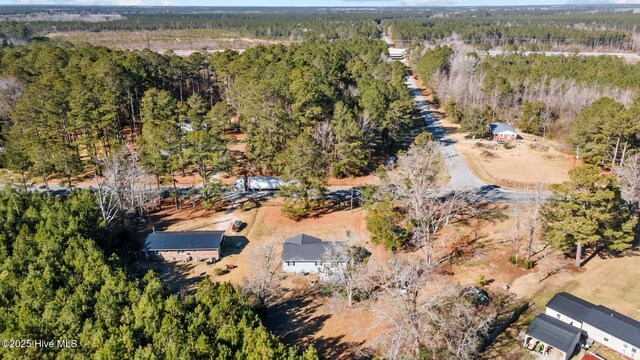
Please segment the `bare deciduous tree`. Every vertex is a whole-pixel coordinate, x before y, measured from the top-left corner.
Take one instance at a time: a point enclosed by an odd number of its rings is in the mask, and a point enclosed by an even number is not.
[[[431,329],[427,320],[426,307],[424,301],[424,293],[428,280],[428,276],[433,269],[425,266],[421,260],[406,260],[393,257],[391,261],[380,268],[372,279],[376,287],[380,289],[382,293],[373,311],[381,322],[390,326],[391,330],[383,332],[377,340],[386,358],[393,359],[408,357],[416,357],[421,349],[428,334]]]
[[[458,286],[439,282],[431,277],[433,267],[426,266],[422,259],[401,260],[393,257],[388,267],[381,269],[375,278],[377,286],[383,291],[373,311],[382,322],[391,328],[383,333],[376,340],[386,359],[418,358],[422,352],[428,351],[434,354],[448,353],[453,359],[471,359],[475,357],[482,335],[487,332],[495,316],[495,310],[490,306],[476,306],[476,301],[467,298],[464,291]]]
[[[24,84],[15,78],[11,77],[4,77],[0,79],[0,119],[8,121],[10,118],[11,113],[16,106],[24,88]]]
[[[513,91],[501,92],[494,89],[485,93],[484,80],[485,74],[481,71],[478,57],[467,55],[474,50],[467,45],[458,44],[454,46],[455,51],[450,57],[447,71],[439,71],[432,75],[430,84],[444,104],[453,98],[460,107],[468,109],[476,109],[489,103],[498,116],[509,119],[517,118],[522,110],[522,105],[525,101],[532,102],[544,102],[547,106],[546,110],[542,115],[542,131],[545,138],[553,122],[557,121],[559,125],[566,126],[582,109],[596,100],[606,96],[627,105],[633,101],[635,95],[632,89],[581,83],[573,79],[549,78],[544,77],[535,81],[527,79],[523,80],[515,79],[506,85]]]
[[[640,153],[638,153],[628,156],[621,166],[614,168],[614,171],[619,181],[623,198],[627,202],[634,213],[637,212],[640,207]]]
[[[515,221],[514,234],[516,245],[516,261],[519,260],[520,239],[525,239],[525,261],[530,261],[532,255],[532,251],[534,243],[539,234],[541,219],[541,212],[542,208],[545,203],[545,197],[544,186],[541,184],[537,184],[527,190],[528,201],[512,205],[512,212]]]
[[[259,306],[266,308],[271,305],[279,287],[280,278],[282,266],[281,259],[278,253],[274,242],[268,242],[255,246],[248,251],[247,257],[250,268],[242,282],[242,290],[247,295],[255,298]]]
[[[348,306],[352,306],[357,294],[360,293],[364,294],[368,292],[368,280],[366,272],[366,264],[364,260],[366,250],[344,241],[334,242],[328,252],[324,255],[323,261],[329,263],[332,268],[331,273],[324,276],[323,281],[335,288],[342,290],[346,299]]]
[[[131,149],[125,149],[104,159],[101,165],[103,169],[101,177],[96,174],[94,178],[95,185],[93,190],[106,223],[111,223],[118,218],[133,214],[139,216],[152,209],[156,205],[160,195],[157,189],[151,186],[153,180],[150,174],[140,165],[137,152]]]
[[[432,265],[436,235],[457,215],[466,210],[471,209],[471,205],[466,201],[466,194],[462,192],[450,192],[439,187],[437,183],[441,168],[439,146],[436,142],[430,141],[423,145],[414,145],[405,153],[399,156],[395,169],[389,172],[382,185],[381,190],[389,193],[407,209],[408,220],[411,224],[413,244],[422,248],[427,265]]]

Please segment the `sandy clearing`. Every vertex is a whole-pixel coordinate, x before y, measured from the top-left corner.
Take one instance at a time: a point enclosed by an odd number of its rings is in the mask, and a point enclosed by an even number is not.
[[[520,189],[530,187],[538,183],[546,185],[563,182],[569,178],[568,173],[574,163],[573,157],[556,150],[554,143],[547,141],[543,143],[539,141],[531,141],[528,136],[514,144],[513,148],[507,149],[493,141],[487,140],[472,140],[464,139],[464,134],[457,133],[449,136],[452,140],[457,141],[454,145],[474,174],[486,182],[510,188],[516,188]]]

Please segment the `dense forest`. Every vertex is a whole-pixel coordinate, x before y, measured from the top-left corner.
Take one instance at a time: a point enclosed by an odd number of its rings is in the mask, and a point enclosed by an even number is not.
[[[279,155],[299,136],[310,136],[327,160],[321,168],[340,177],[359,174],[366,170],[374,156],[392,150],[395,132],[411,119],[412,103],[403,81],[405,71],[401,64],[386,62],[386,46],[379,40],[346,40],[329,43],[313,42],[290,46],[256,47],[241,54],[226,52],[211,55],[197,52],[185,58],[169,54],[162,55],[150,51],[128,52],[86,45],[74,46],[64,43],[47,42],[4,48],[1,59],[2,89],[0,112],[4,166],[23,175],[23,180],[36,176],[46,183],[53,173],[72,182],[72,177],[91,169],[100,173],[103,161],[128,145],[137,143],[142,163],[161,181],[163,177],[190,169],[196,170],[205,181],[212,173],[230,168],[230,160],[226,155],[227,130],[233,127],[232,120],[237,114],[241,130],[248,134],[248,156],[256,171],[264,173],[280,173],[286,160]]]
[[[309,349],[300,356],[295,349],[286,347],[264,328],[248,300],[229,284],[217,284],[203,280],[195,294],[183,296],[170,295],[156,275],[150,272],[142,278],[134,278],[120,264],[116,255],[108,256],[98,244],[111,242],[118,235],[105,226],[93,194],[89,190],[76,192],[64,200],[39,195],[4,191],[0,197],[0,331],[3,339],[29,339],[32,344],[16,342],[0,348],[0,357],[7,359],[37,358],[42,359],[94,358],[127,359],[154,358],[177,359],[317,359],[316,351]],[[35,339],[69,341],[67,347],[36,348]]]
[[[509,46],[531,50],[551,49],[555,45],[571,45],[594,49],[608,48],[618,50],[630,50],[638,47],[637,40],[633,34],[638,24],[637,16],[610,14],[606,17],[594,17],[590,16],[566,18],[559,16],[538,16],[524,17],[500,16],[447,18],[407,19],[395,19],[383,20],[381,24],[383,28],[394,40],[406,43],[424,40],[433,43],[449,40],[460,40],[467,44],[487,49],[499,46]]]
[[[640,36],[636,33],[640,22],[632,7],[618,8],[610,6],[592,5],[545,8],[528,7],[468,8],[353,8],[346,11],[328,8],[261,8],[256,10],[240,8],[176,7],[170,8],[132,7],[125,8],[109,7],[37,6],[7,7],[0,12],[0,20],[26,22],[33,32],[43,34],[55,32],[84,31],[96,32],[112,30],[119,31],[207,29],[221,31],[234,36],[295,41],[358,38],[377,38],[380,31],[388,33],[395,40],[406,44],[424,41],[432,43],[455,39],[480,48],[507,46],[532,50],[576,46],[587,49],[633,50],[639,47]]]

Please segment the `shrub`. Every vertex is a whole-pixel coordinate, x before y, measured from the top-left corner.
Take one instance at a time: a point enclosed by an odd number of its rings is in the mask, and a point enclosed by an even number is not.
[[[482,150],[479,155],[484,158],[492,159],[494,158],[498,158],[498,156],[494,153],[490,151],[486,150]]]
[[[309,207],[305,205],[303,201],[298,201],[289,199],[285,201],[285,205],[282,207],[281,211],[284,216],[290,219],[297,221],[301,220],[308,216],[309,212]]]
[[[509,262],[514,265],[516,265],[524,269],[532,269],[534,266],[534,261],[529,260],[521,259],[517,261],[516,260],[515,256],[510,256],[509,258]]]
[[[228,269],[216,268],[215,268],[213,272],[214,275],[219,276],[224,275],[230,272]]]

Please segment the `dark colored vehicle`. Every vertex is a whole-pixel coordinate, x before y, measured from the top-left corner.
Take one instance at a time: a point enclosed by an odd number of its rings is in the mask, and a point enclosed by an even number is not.
[[[469,285],[463,289],[463,295],[470,295],[475,297],[477,301],[478,304],[484,304],[488,303],[492,300],[491,299],[486,291],[477,287],[478,286]]]
[[[236,233],[240,232],[241,228],[243,224],[242,221],[238,220],[237,220],[233,222],[231,230],[232,232]]]

